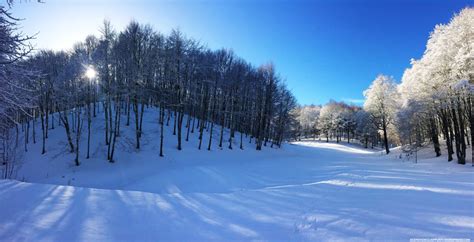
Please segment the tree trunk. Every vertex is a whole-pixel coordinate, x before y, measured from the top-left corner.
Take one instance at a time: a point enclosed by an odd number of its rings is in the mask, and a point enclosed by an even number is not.
[[[140,139],[143,133],[142,125],[143,123],[143,118],[145,106],[145,103],[143,103],[141,104],[140,119],[139,129],[140,133],[139,131]]]
[[[114,157],[114,153],[115,149],[116,139],[118,136],[119,129],[120,125],[121,112],[120,108],[120,104],[117,99],[117,101],[115,103],[115,115],[114,130],[112,136],[113,134],[113,138],[110,143],[112,143],[108,146],[112,148],[111,149],[109,157],[109,161],[110,163],[114,163],[115,162]]]
[[[178,115],[178,124],[177,122],[178,134],[177,136],[178,140],[178,145],[177,149],[180,150],[182,149],[182,126],[184,115],[183,109]]]
[[[224,128],[225,126],[226,110],[226,99],[224,96],[224,100],[222,106],[221,123],[220,135],[219,144],[219,148],[222,148]]]
[[[91,109],[90,104],[87,104],[88,118],[87,116],[88,120],[88,131],[87,148],[87,152],[86,159],[89,159],[90,157],[90,143],[91,127]]]
[[[210,132],[208,146],[207,150],[209,150],[210,152],[211,148],[213,134],[213,131],[214,123],[212,122],[211,121]]]
[[[71,132],[69,124],[68,119],[67,111],[62,111],[64,112],[63,115],[65,116],[61,116],[61,112],[60,115],[61,121],[63,122],[63,126],[65,129],[68,141],[69,147],[70,147],[70,151],[72,154],[75,150],[71,135]],[[73,128],[74,130],[74,127]]]
[[[173,135],[176,135],[177,121],[177,112],[175,109],[174,114],[174,118],[173,122],[174,120],[173,131]]]
[[[126,102],[127,108],[126,106],[127,110],[127,119],[126,126],[129,126],[130,124],[130,111],[131,107],[130,107],[131,105],[130,101],[130,97],[127,98],[127,104]]]
[[[35,129],[36,123],[36,111],[37,110],[33,109],[33,113],[32,126],[32,132],[33,144],[36,144],[36,127]]]
[[[240,149],[243,150],[243,135],[241,131],[240,134]]]
[[[26,126],[25,139],[24,145],[25,151],[26,152],[28,151],[27,146],[27,145],[29,141],[29,133],[30,123],[28,119]]]
[[[192,118],[192,122],[191,133],[194,133],[195,125],[195,121],[197,116],[196,115]]]
[[[162,157],[164,156],[163,151],[163,147],[164,133],[163,135],[164,129],[164,125],[165,111],[164,107],[161,107],[160,116],[160,152],[159,156]]]
[[[46,132],[45,128],[46,130],[45,123],[44,116],[43,112],[40,112],[41,125],[42,129],[42,154],[45,154],[46,152],[45,146],[46,138]]]
[[[448,153],[448,162],[453,160],[453,158],[452,156],[454,152],[453,151],[452,140],[453,136],[452,136],[450,131],[451,129],[450,127],[451,125],[448,119],[448,113],[444,110],[440,110],[440,114],[441,122],[443,130],[444,135],[446,140],[446,144]]]
[[[460,98],[458,96],[458,117],[459,121],[460,137],[460,147],[461,149],[459,153],[460,153],[460,158],[458,161],[459,164],[465,164],[466,162],[466,143],[465,136],[466,138],[465,131],[465,126],[466,128],[465,122],[465,118]]]
[[[387,125],[385,117],[382,117],[382,126],[384,139],[384,143],[386,154],[389,154],[390,150],[389,149],[388,143],[387,130]]]
[[[436,123],[433,117],[431,117],[429,118],[430,126],[430,131],[431,137],[434,147],[435,152],[437,157],[441,156],[441,152],[438,135],[436,124]]]
[[[136,142],[136,149],[140,149],[140,136],[141,138],[139,127],[139,109],[137,97],[136,96],[134,102],[133,106],[135,115],[135,124]]]
[[[187,125],[186,123],[187,129],[186,137],[185,141],[189,141],[189,136],[191,128],[191,115],[188,114],[187,121]]]
[[[76,166],[78,166],[80,165],[79,158],[79,147],[81,132],[82,127],[80,111],[78,107],[78,113],[76,114],[77,118],[77,122],[76,139],[76,153],[75,162]]]
[[[108,145],[109,145],[109,136],[108,138],[109,131],[109,127],[108,114],[109,114],[108,110],[108,106],[107,101],[104,101],[103,105],[104,107],[104,112],[105,128],[105,144]]]
[[[458,106],[458,108],[457,113],[454,106],[451,110],[452,114],[453,126],[455,139],[456,155],[458,160],[458,164],[465,164],[465,149],[464,136],[464,132],[462,124],[462,120],[459,120],[457,115],[461,111]],[[463,117],[460,113],[459,117]],[[464,144],[464,150],[463,147],[463,142]]]
[[[49,123],[49,113],[48,115],[49,111],[47,107],[46,108],[44,116],[45,114],[45,138],[48,139],[48,135]]]

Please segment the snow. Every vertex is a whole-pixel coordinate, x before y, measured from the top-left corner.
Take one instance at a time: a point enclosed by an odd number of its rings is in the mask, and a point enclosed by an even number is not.
[[[389,156],[354,145],[307,141],[285,144],[282,149],[265,148],[260,153],[245,139],[245,150],[217,149],[217,141],[212,151],[196,149],[196,134],[192,135],[181,151],[177,151],[171,127],[166,128],[165,158],[158,157],[158,133],[157,114],[152,110],[147,110],[144,122],[143,146],[141,151],[134,151],[132,127],[124,128],[118,150],[116,163],[110,165],[105,158],[100,116],[94,123],[93,147],[90,160],[83,158],[81,166],[75,167],[64,140],[64,131],[60,126],[51,131],[46,155],[39,155],[40,143],[30,146],[16,180],[0,180],[0,241],[234,241],[264,240],[268,241],[405,240],[412,238],[474,238],[474,170],[470,164],[464,166],[446,162],[445,157],[433,158],[433,152],[420,152],[416,165],[412,160],[400,159],[396,149]]]

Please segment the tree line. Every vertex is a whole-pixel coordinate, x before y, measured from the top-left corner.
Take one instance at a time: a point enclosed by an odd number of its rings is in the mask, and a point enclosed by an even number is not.
[[[17,73],[6,73],[2,67],[1,82],[12,82],[1,88],[2,93],[7,92],[19,101],[2,97],[1,128],[3,143],[17,140],[11,144],[18,146],[19,126],[24,132],[24,147],[26,151],[28,142],[41,142],[43,155],[46,151],[49,130],[60,124],[66,135],[69,151],[75,154],[75,164],[80,165],[81,154],[90,157],[92,120],[100,114],[104,117],[103,141],[107,147],[107,161],[114,162],[116,144],[123,126],[131,126],[135,129],[134,142],[135,149],[140,149],[143,132],[143,116],[149,107],[159,109],[160,147],[156,154],[163,157],[164,126],[171,124],[177,150],[183,149],[183,142],[187,142],[191,133],[197,133],[199,138],[195,148],[211,150],[215,147],[233,149],[245,149],[244,137],[248,137],[258,151],[265,146],[280,147],[289,134],[290,126],[295,123],[292,111],[296,105],[296,100],[286,86],[282,77],[278,75],[272,63],[256,67],[236,55],[229,49],[212,50],[195,40],[187,37],[178,30],[172,30],[168,36],[156,31],[151,27],[132,21],[120,32],[115,31],[110,22],[104,21],[99,38],[91,35],[68,51],[42,50],[32,54],[23,50],[27,40],[20,35],[12,41],[11,50],[1,50],[1,58],[15,52],[10,58],[9,68],[19,68]],[[15,24],[16,19],[5,20],[8,13],[2,8],[1,22]],[[7,29],[0,25],[4,35],[14,37],[15,28]],[[81,148],[80,144],[82,139],[87,139],[87,147]],[[24,79],[21,73],[32,74]],[[8,157],[3,157],[4,163],[10,162]],[[37,122],[41,130],[34,130]],[[2,105],[10,100],[10,105]]]
[[[357,141],[363,144],[365,148],[377,146],[382,140],[379,135],[377,127],[371,118],[369,113],[361,107],[357,105],[332,100],[324,105],[305,105],[297,107],[294,111],[299,123],[293,133],[296,140],[300,140],[303,138],[323,139],[327,142],[334,140],[339,143],[345,140],[348,144],[352,141]]]
[[[368,89],[364,91],[365,101],[362,107],[332,101],[323,106],[302,106],[296,109],[296,113],[299,124],[295,133],[297,137],[308,134],[325,136],[328,141],[332,136],[339,142],[341,137],[346,137],[349,142],[351,136],[361,141],[367,147],[369,142],[373,145],[382,144],[387,154],[390,152],[390,144],[416,148],[429,141],[433,146],[433,151],[436,156],[442,156],[441,143],[443,139],[447,150],[447,160],[452,162],[455,154],[458,164],[466,164],[467,146],[473,151],[474,135],[474,122],[472,109],[474,104],[474,8],[465,8],[460,13],[455,15],[448,24],[437,25],[428,40],[424,54],[419,60],[411,60],[411,67],[406,69],[400,83],[396,82],[394,78],[383,74],[377,76]]]
[[[402,119],[406,122],[400,122],[400,135],[402,140],[409,143],[421,139],[428,138],[432,141],[436,155],[441,156],[439,136],[442,136],[445,141],[449,161],[453,160],[453,154],[455,154],[459,164],[466,164],[466,145],[474,143],[474,121],[472,112],[474,89],[474,48],[473,44],[474,34],[474,8],[466,8],[452,18],[449,24],[441,24],[436,26],[427,43],[427,47],[422,57],[418,60],[411,60],[411,67],[405,70],[399,89],[402,100],[402,104],[398,114],[398,119]]]

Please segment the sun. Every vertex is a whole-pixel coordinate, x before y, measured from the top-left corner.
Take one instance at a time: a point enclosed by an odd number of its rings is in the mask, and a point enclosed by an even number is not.
[[[93,79],[97,76],[97,73],[92,66],[89,66],[86,71],[85,74],[86,77],[92,80]]]

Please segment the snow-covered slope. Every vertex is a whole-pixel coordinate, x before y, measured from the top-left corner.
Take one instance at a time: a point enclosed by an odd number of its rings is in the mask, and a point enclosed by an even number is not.
[[[135,136],[133,114],[129,126],[125,126],[127,116],[122,116],[120,136],[117,140],[116,152],[114,157],[115,163],[111,164],[106,160],[107,152],[104,135],[104,122],[103,113],[98,113],[97,117],[93,119],[92,127],[90,159],[86,159],[87,132],[86,125],[84,125],[81,144],[80,159],[81,164],[78,168],[74,164],[74,154],[69,153],[69,148],[64,128],[57,125],[57,116],[54,129],[49,129],[49,137],[47,141],[46,154],[41,155],[41,141],[40,133],[37,134],[37,144],[28,144],[28,152],[22,154],[23,161],[15,177],[19,181],[59,184],[100,188],[125,189],[133,184],[146,182],[146,180],[155,176],[162,177],[164,171],[170,172],[178,167],[182,168],[182,163],[189,164],[202,164],[218,161],[234,166],[242,162],[257,159],[261,156],[272,155],[277,150],[264,146],[265,152],[256,152],[254,143],[249,143],[250,137],[244,137],[244,150],[239,149],[240,141],[240,133],[237,132],[233,142],[233,149],[229,151],[228,146],[229,131],[225,129],[224,134],[223,148],[218,148],[220,131],[220,126],[215,125],[213,135],[211,151],[207,150],[209,139],[209,131],[205,129],[201,150],[198,150],[198,128],[189,134],[189,141],[185,140],[187,131],[183,124],[183,147],[182,151],[177,151],[177,136],[173,134],[173,117],[169,122],[169,126],[165,126],[164,133],[164,157],[159,157],[160,137],[160,127],[158,121],[158,109],[148,108],[144,115],[143,131],[140,150],[135,149]],[[207,177],[207,172],[197,172]],[[41,128],[37,121],[37,131]],[[181,169],[179,175],[186,174]],[[189,173],[196,174],[196,170]]]
[[[429,159],[432,154],[427,148],[419,153],[420,161],[416,164],[406,158],[400,159],[396,149],[389,156],[353,145],[306,141],[287,144],[281,149],[267,148],[260,152],[245,138],[245,150],[239,150],[236,142],[233,150],[217,148],[219,132],[215,132],[212,151],[206,151],[209,133],[205,133],[203,150],[197,150],[197,133],[191,134],[182,151],[176,150],[176,136],[172,135],[172,120],[165,130],[165,157],[159,157],[159,129],[156,110],[149,109],[145,114],[144,132],[141,151],[134,150],[134,127],[123,127],[117,150],[116,162],[112,164],[105,160],[106,147],[103,140],[103,120],[100,113],[93,123],[91,159],[85,159],[85,135],[83,140],[80,167],[74,166],[73,155],[68,153],[64,130],[58,126],[50,131],[46,155],[40,155],[40,143],[29,145],[16,179],[23,181],[0,181],[0,203],[6,208],[0,212],[0,240],[177,240],[248,240],[252,239],[275,240],[392,239],[406,239],[416,237],[474,237],[474,173],[471,167],[445,162],[443,158]]]
[[[12,180],[0,181],[0,203],[4,209],[0,210],[0,240],[109,241],[126,240],[142,241],[277,240],[283,241],[318,240],[407,240],[411,238],[474,238],[474,171],[471,167],[433,160],[423,160],[418,163],[402,161],[395,156],[386,156],[350,145],[304,141],[286,145],[283,149],[268,149],[261,152],[248,150],[197,151],[186,146],[182,153],[167,152],[169,159],[139,159],[140,153],[129,154],[132,159],[121,158],[115,165],[99,160],[84,161],[82,167],[65,167],[55,176],[33,180],[37,182],[63,184],[70,180],[71,184],[93,188],[18,182]],[[151,148],[148,154],[156,153]]]

